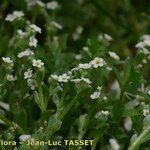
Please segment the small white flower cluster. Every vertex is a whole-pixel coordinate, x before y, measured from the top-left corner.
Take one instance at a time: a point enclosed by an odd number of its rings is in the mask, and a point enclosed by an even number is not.
[[[135,47],[139,49],[142,49],[144,53],[145,51],[145,54],[150,54],[150,53],[147,49],[147,47],[150,47],[150,35],[146,35],[148,34],[144,35],[141,37],[141,41],[136,44]]]
[[[81,60],[82,57],[81,54],[77,54],[75,57],[76,60]]]
[[[61,75],[51,75],[51,76],[53,79],[58,81],[59,82],[68,82],[70,78],[70,76],[65,73]]]
[[[31,79],[32,75],[33,76],[32,72],[34,71],[30,69],[28,69],[28,70],[24,72],[24,79],[27,79],[27,82],[28,86],[32,89],[30,90],[34,90],[38,85],[37,86],[37,81],[35,79]]]
[[[34,79],[29,79],[31,78],[27,79],[27,82],[28,86],[32,89],[30,90],[34,90],[37,86],[38,87],[37,81]]]
[[[96,119],[98,119],[102,117],[108,118],[107,117],[111,114],[109,113],[111,112],[107,111],[102,110],[102,111],[97,112],[95,116]]]
[[[93,68],[104,67],[102,66],[106,65],[106,63],[103,58],[97,57],[95,58],[91,61],[89,63],[79,64],[78,68],[81,69],[86,69]]]
[[[150,115],[150,112],[149,105],[144,105],[143,112],[143,116],[147,116]]]
[[[149,92],[147,92],[150,97],[150,90],[147,91]]]
[[[29,37],[29,46],[32,47],[37,47],[37,42],[38,44],[37,38],[36,40],[35,35],[33,35]],[[40,28],[36,25],[34,24],[33,24],[29,25],[29,26],[32,31],[32,32],[37,33],[41,33],[41,28]]]
[[[26,32],[25,32],[20,29],[18,29],[17,32],[21,39],[26,35]]]
[[[24,72],[24,79],[27,79],[27,83],[28,85],[31,89],[31,90],[35,90],[36,87],[38,87],[37,81],[34,79],[32,79],[33,75],[33,70],[29,69],[28,70]],[[35,58],[33,61],[32,59],[32,65],[35,67],[39,68],[39,69],[43,67],[44,65],[44,63],[39,59],[36,60]]]
[[[17,56],[18,58],[27,57],[25,56],[30,56],[34,55],[34,52],[29,49],[25,49],[27,50],[20,52]]]
[[[29,39],[29,46],[32,47],[37,47],[37,42],[38,42],[36,38],[34,37],[36,36],[31,36]]]
[[[15,11],[11,14],[8,14],[5,19],[5,20],[10,22],[14,21],[14,20],[24,16],[24,13],[21,11]]]
[[[33,70],[29,69],[26,71],[25,71],[24,75],[24,79],[29,79],[33,76],[32,75]]]
[[[26,1],[28,8],[28,9],[32,9],[30,8],[36,5],[41,6],[39,7],[44,7],[50,10],[55,10],[59,8],[59,5],[57,1],[52,1],[45,4],[46,3],[44,3],[40,0],[26,0]]]
[[[2,57],[2,59],[5,63],[10,64],[14,63],[13,62],[10,58],[11,57]]]
[[[34,24],[32,24],[29,26],[35,34],[36,32],[41,33],[41,28],[40,28],[36,25]]]
[[[83,27],[82,26],[78,26],[75,30],[75,31],[72,36],[73,40],[75,40],[75,41],[79,39],[81,34],[83,31]]]
[[[109,51],[108,53],[110,57],[111,57],[118,61],[120,60],[120,58],[115,52]]]
[[[36,60],[35,58],[32,62],[32,65],[35,67],[40,68],[44,66],[44,62],[43,62],[39,59]]]
[[[112,150],[119,150],[120,148],[120,146],[116,140],[117,139],[111,139],[113,138],[109,139],[109,142],[111,146]]]
[[[150,59],[150,52],[148,48],[150,48],[150,35],[146,34],[147,35],[143,35],[141,38],[140,42],[138,42],[135,46],[139,51],[145,54],[146,58],[145,57],[142,61],[143,64],[147,64],[147,59]],[[139,64],[138,67],[141,68],[142,68],[142,64]]]
[[[91,99],[98,99],[100,96],[101,95],[101,91],[102,87],[97,87],[97,91],[96,91],[92,94],[90,96]]]
[[[85,69],[96,68],[106,66],[106,69],[108,69],[108,67],[104,59],[99,57],[94,58],[92,61],[91,61],[88,63],[81,63],[76,67],[75,67],[66,73],[65,73],[62,75],[51,75],[51,76],[53,79],[58,81],[59,82],[68,82],[71,77],[71,74],[72,76],[73,72],[78,71],[82,69],[83,69],[87,70]],[[87,78],[83,77],[79,78],[73,78],[69,81],[73,82],[78,83],[83,81],[84,82],[88,84],[89,84],[93,83]],[[96,92],[94,93],[93,93],[92,97],[94,100],[94,97],[98,97],[99,93],[100,92]],[[111,70],[110,68],[109,70]]]
[[[105,33],[104,34],[100,34],[98,35],[98,39],[99,41],[103,40],[103,39],[108,41],[109,42],[113,40],[111,36]]]

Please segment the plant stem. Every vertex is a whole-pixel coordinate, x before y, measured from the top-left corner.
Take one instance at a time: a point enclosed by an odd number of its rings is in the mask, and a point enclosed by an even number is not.
[[[147,129],[142,132],[139,136],[131,145],[128,149],[129,150],[134,150],[139,149],[137,148],[141,145],[139,144],[142,144],[142,139],[146,136],[147,136],[148,133],[150,133],[150,127],[147,128]]]
[[[43,113],[44,112],[46,111],[46,108],[43,95],[41,84],[39,84],[39,91],[38,96],[39,94],[39,99]]]

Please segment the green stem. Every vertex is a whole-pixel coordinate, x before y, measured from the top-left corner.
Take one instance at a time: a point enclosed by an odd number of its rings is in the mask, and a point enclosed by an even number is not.
[[[87,89],[82,90],[78,93],[76,95],[73,99],[63,110],[62,112],[61,110],[56,113],[56,118],[60,120],[62,120],[64,117],[68,112],[75,104],[79,99],[79,98],[83,93],[84,92],[87,94],[88,93],[90,89],[89,88],[85,88]]]
[[[39,91],[38,96],[39,94],[39,99],[43,113],[44,112],[46,111],[45,101],[44,100],[42,89],[41,84],[39,84]]]
[[[62,120],[67,113],[73,106],[76,102],[78,98],[77,94],[74,99],[67,105],[62,113],[61,112],[57,114],[59,115],[56,115],[59,120]]]
[[[131,145],[128,149],[129,150],[134,150],[139,149],[137,148],[141,145],[139,144],[142,144],[142,139],[146,136],[147,136],[148,133],[150,133],[150,127],[147,128],[147,129],[142,132],[139,136]]]

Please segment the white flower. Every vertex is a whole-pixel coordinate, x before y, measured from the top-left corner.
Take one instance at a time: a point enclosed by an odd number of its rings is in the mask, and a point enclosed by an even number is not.
[[[115,150],[119,150],[120,148],[119,144],[117,143],[116,139],[111,139],[113,138],[109,139],[109,143],[110,143],[112,149]]]
[[[59,76],[55,75],[51,75],[51,76],[54,80],[58,80]]]
[[[148,95],[150,95],[150,89],[148,92]]]
[[[6,21],[10,21],[11,22],[18,18],[25,16],[23,15],[25,14],[21,11],[15,11],[11,14],[8,14],[5,19]]]
[[[33,47],[31,46],[36,47],[37,45],[37,39],[33,36],[32,35],[29,39],[29,46],[30,46]]]
[[[31,135],[24,134],[20,136],[19,139],[19,140],[23,142],[29,140],[31,137]]]
[[[86,47],[81,48],[86,52],[90,51],[89,50],[89,49],[90,48]]]
[[[112,37],[109,35],[105,33],[104,35],[103,35],[106,40],[108,41],[112,41]]]
[[[45,7],[45,5],[42,1],[38,0],[26,0],[28,8],[30,9],[32,6],[37,5],[42,6],[40,7]]]
[[[146,34],[142,36],[141,39],[144,40],[150,40],[150,35]]]
[[[54,10],[58,8],[59,6],[58,2],[56,1],[50,1],[52,2],[48,2],[46,6],[47,6],[48,9]]]
[[[135,47],[139,49],[143,49],[145,47],[145,43],[144,42],[140,42],[136,44]]]
[[[143,111],[143,116],[146,116],[150,114],[149,109],[150,108],[144,108]]]
[[[9,58],[11,57],[2,57],[2,59],[5,63],[9,63],[9,64],[14,62]]]
[[[108,53],[110,56],[111,57],[117,60],[120,60],[120,58],[115,52],[109,51]]]
[[[99,112],[96,113],[95,118],[98,119],[100,118],[102,114],[100,110]]]
[[[91,64],[89,63],[85,63],[83,64],[79,64],[78,68],[79,67],[81,69],[87,69],[91,68]]]
[[[133,122],[132,121],[131,117],[126,117],[124,120],[124,127],[127,131],[131,131],[132,129]]]
[[[32,77],[32,74],[33,70],[29,69],[24,73],[24,79],[27,79]]]
[[[97,90],[100,91],[102,90],[102,85],[101,87],[99,86],[98,85]]]
[[[7,111],[10,111],[10,105],[9,104],[4,102],[0,102],[0,107],[1,107]]]
[[[36,25],[35,24],[31,24],[30,27],[34,32],[37,32],[41,33],[41,28],[40,28]]]
[[[108,66],[105,68],[109,71],[112,71],[112,68]]]
[[[81,54],[77,54],[75,57],[76,60],[81,60],[82,57]]]
[[[83,30],[83,27],[82,26],[78,26],[76,29],[76,32],[79,34],[81,34]]]
[[[6,21],[10,21],[11,22],[15,20],[16,18],[17,17],[12,14],[8,14],[5,19]]]
[[[102,111],[104,110],[101,111],[102,115],[103,115],[107,117],[109,114],[110,116],[110,112],[108,111]]]
[[[140,52],[143,52],[146,56],[149,55],[150,55],[150,53],[148,49],[149,46],[150,48],[150,35],[143,35],[141,38],[140,42],[139,42],[134,46],[140,50]]]
[[[147,64],[147,60],[145,59],[142,60],[143,64]]]
[[[102,34],[99,34],[97,38],[99,41],[103,40],[104,38]]]
[[[18,30],[17,31],[18,35],[19,34],[21,38],[25,36],[27,34],[20,29]]]
[[[113,40],[111,36],[105,33],[104,34],[100,34],[98,35],[98,39],[99,41],[103,40],[103,39],[108,41],[109,42]]]
[[[28,86],[33,90],[38,86],[37,83],[37,81],[33,79],[28,79],[27,82]]]
[[[51,76],[53,79],[58,81],[59,82],[68,82],[68,81],[70,78],[70,76],[65,73],[61,75],[51,75]]]
[[[103,116],[104,117],[108,117],[110,115],[109,111],[105,111],[103,110],[98,112],[97,112],[95,116],[96,119],[101,118]]]
[[[12,75],[8,74],[6,77],[8,81],[16,81],[17,80],[17,76]]]
[[[101,92],[97,91],[92,94],[90,96],[91,99],[96,99],[100,97]]]
[[[24,13],[21,11],[14,11],[13,14],[17,17],[19,18],[20,17],[24,16]]]
[[[22,57],[34,55],[34,54],[30,49],[26,49],[25,51],[20,52],[17,56],[18,58],[22,58]]]
[[[63,28],[62,25],[57,22],[53,21],[52,20],[51,25],[52,25],[57,28],[61,30]]]
[[[78,26],[72,36],[72,37],[74,40],[78,40],[79,39],[81,34],[83,30],[83,27],[82,26]]]
[[[105,65],[106,64],[103,58],[96,57],[95,59],[91,61],[91,65],[95,68],[101,67]]]
[[[70,80],[70,76],[68,76],[68,75],[64,73],[65,74],[60,75],[58,79],[58,82],[68,82],[69,78]]]
[[[33,66],[36,67],[41,68],[44,64],[40,59],[36,59],[38,60],[34,59],[32,62]]]
[[[107,97],[105,96],[102,98],[105,100],[107,100]]]

